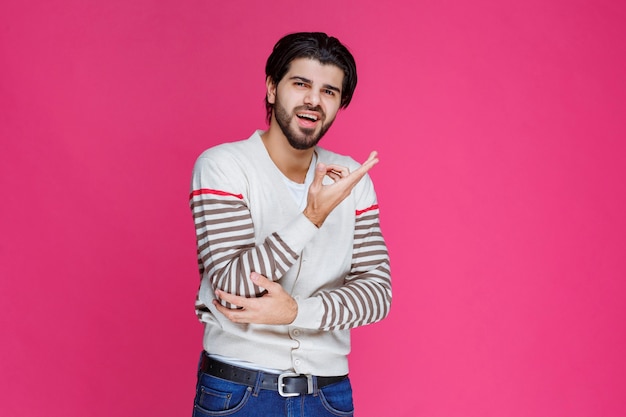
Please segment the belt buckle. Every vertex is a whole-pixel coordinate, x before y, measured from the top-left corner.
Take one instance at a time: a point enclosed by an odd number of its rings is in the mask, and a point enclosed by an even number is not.
[[[285,378],[291,378],[303,376],[307,377],[307,394],[313,393],[313,379],[312,375],[304,374],[300,374],[293,372],[284,372],[278,376],[278,393],[283,397],[295,397],[301,394],[297,392],[293,393],[289,393],[284,391],[285,384],[283,382]]]

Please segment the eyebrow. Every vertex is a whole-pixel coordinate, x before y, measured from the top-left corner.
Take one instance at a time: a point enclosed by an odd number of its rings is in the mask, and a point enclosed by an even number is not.
[[[313,84],[312,80],[310,80],[304,77],[298,76],[293,76],[288,79],[293,80],[297,80],[305,83],[312,84]],[[329,84],[325,84],[322,86],[325,90],[326,89],[332,90],[338,93],[342,93],[341,92],[340,88],[337,87]]]

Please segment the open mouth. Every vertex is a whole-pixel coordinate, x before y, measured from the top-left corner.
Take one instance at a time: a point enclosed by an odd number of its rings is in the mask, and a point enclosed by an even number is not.
[[[317,122],[318,120],[318,116],[314,115],[315,114],[301,113],[296,114],[296,115],[299,119],[313,122]]]

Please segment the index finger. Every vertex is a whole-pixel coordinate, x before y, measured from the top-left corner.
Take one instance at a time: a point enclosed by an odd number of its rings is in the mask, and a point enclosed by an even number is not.
[[[217,289],[215,291],[216,299],[230,303],[230,304],[240,308],[244,308],[247,298],[239,296]]]
[[[367,160],[357,169],[352,173],[354,174],[358,173],[357,177],[361,177],[363,176],[374,166],[379,162],[378,155],[377,151],[372,151],[369,156]]]
[[[364,165],[370,163],[376,164],[379,160],[378,157],[378,152],[376,151],[372,151],[369,156],[367,160],[364,163]]]

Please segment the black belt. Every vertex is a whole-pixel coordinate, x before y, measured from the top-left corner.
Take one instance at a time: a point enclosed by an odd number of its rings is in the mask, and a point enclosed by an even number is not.
[[[253,387],[259,382],[260,388],[269,390],[278,391],[280,395],[285,397],[296,396],[303,394],[311,394],[314,392],[313,381],[315,381],[318,388],[322,388],[331,384],[344,380],[348,375],[339,376],[325,377],[298,374],[289,372],[278,374],[273,374],[239,367],[215,360],[209,357],[204,352],[200,365],[200,371],[209,375]],[[260,381],[257,380],[261,374]]]

